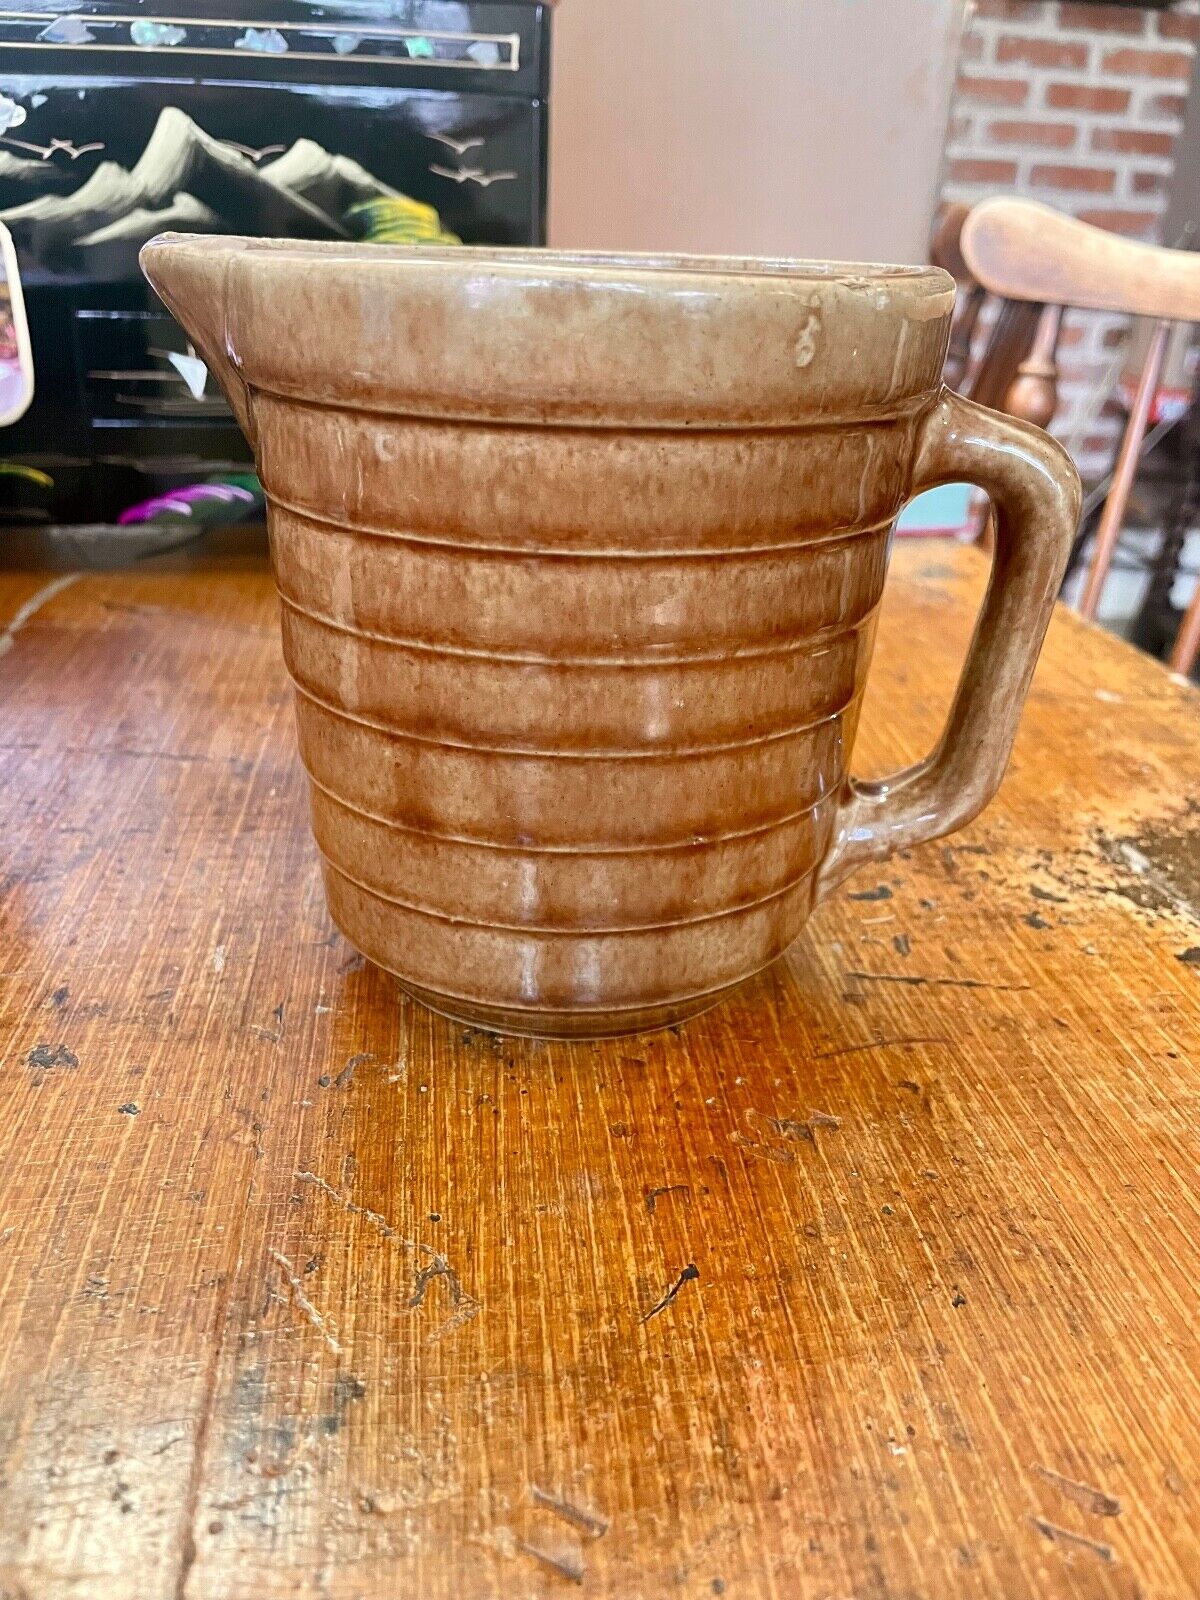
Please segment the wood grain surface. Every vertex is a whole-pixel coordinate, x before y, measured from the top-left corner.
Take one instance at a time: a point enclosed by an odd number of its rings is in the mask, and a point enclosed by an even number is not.
[[[1200,1207],[1196,1188],[1200,1025],[1200,700],[1150,663],[1068,616],[1056,619],[1001,798],[966,833],[848,881],[773,973],[679,1032],[601,1044],[536,1044],[465,1030],[415,1007],[332,931],[321,894],[265,562],[235,553],[78,578],[29,610],[48,573],[4,575],[0,671],[0,1594],[7,1600],[466,1600],[495,1595],[810,1597],[814,1600],[1194,1596],[1200,1571]],[[855,766],[879,772],[921,755],[940,727],[983,582],[975,554],[925,542],[897,549]]]

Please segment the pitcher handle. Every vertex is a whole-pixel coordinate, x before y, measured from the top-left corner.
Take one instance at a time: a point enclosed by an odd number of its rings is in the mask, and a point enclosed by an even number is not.
[[[923,761],[882,780],[845,779],[830,846],[817,876],[818,901],[861,865],[887,857],[899,849],[946,835],[974,818],[994,796],[1007,765],[1019,718],[1065,568],[1081,508],[1080,476],[1065,451],[1043,431],[944,391],[921,422],[915,453],[911,494],[954,481],[970,481],[989,493],[994,513],[995,541],[990,580],[946,726],[935,750]]]

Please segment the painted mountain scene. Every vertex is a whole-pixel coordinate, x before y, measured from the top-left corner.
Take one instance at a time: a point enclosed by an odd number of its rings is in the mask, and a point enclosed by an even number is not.
[[[146,240],[165,230],[232,233],[311,239],[358,239],[394,242],[457,242],[456,234],[444,227],[437,209],[380,180],[356,158],[331,152],[313,138],[300,137],[289,144],[257,149],[211,135],[181,107],[163,106],[140,154],[130,166],[104,157],[73,185],[71,169],[0,146],[0,217],[11,230],[20,260],[52,272],[106,280],[135,274],[137,252]]]

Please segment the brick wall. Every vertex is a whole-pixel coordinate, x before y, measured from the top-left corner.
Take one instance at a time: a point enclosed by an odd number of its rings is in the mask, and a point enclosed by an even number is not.
[[[1170,11],[1056,0],[978,0],[965,32],[948,137],[942,197],[971,202],[996,193],[1020,193],[1130,237],[1158,241],[1167,202],[1175,146],[1192,80],[1200,23],[1200,0],[1187,0]],[[1075,312],[1067,317],[1060,354],[1063,380],[1054,432],[1074,445],[1084,475],[1099,473],[1109,461],[1120,419],[1106,413],[1087,425],[1088,398],[1108,373],[1128,331],[1122,318]]]

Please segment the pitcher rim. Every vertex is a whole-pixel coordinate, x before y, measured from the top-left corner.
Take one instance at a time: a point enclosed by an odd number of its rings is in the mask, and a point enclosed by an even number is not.
[[[850,289],[890,289],[897,292],[925,286],[940,293],[954,288],[954,279],[943,269],[929,264],[862,262],[786,256],[748,256],[685,252],[570,250],[536,246],[410,245],[353,240],[312,240],[168,231],[155,236],[142,248],[147,257],[163,247],[189,247],[207,254],[229,253],[272,257],[279,260],[326,259],[401,265],[445,265],[466,269],[477,262],[499,271],[539,266],[562,278],[591,273],[633,274],[656,278],[687,278],[712,283],[723,281],[835,285]]]

